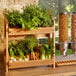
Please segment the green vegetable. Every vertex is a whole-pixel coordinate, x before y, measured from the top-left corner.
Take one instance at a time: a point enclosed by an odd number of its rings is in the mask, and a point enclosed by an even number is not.
[[[26,57],[25,56],[30,54],[31,51],[31,55],[34,55],[31,57],[35,57],[34,50],[35,46],[39,45],[38,44],[38,40],[32,36],[29,36],[25,38],[26,39],[21,40],[17,43],[12,42],[9,46],[9,52],[11,57],[17,56],[21,58],[21,59],[25,59]]]
[[[38,44],[38,40],[32,36],[28,36],[25,40],[27,44],[28,49],[32,51],[30,52],[34,52],[34,49],[33,51],[34,47],[36,47]]]
[[[45,49],[46,53],[45,52],[45,57],[46,59],[50,59],[51,57],[50,50],[49,49],[49,45],[45,44],[46,45],[43,45]]]
[[[25,26],[24,21],[21,17],[20,20],[20,21],[22,25],[22,29],[25,29]]]
[[[49,26],[52,24],[53,18],[52,20],[52,15],[50,15],[49,11],[47,9],[43,10],[40,8],[39,8],[38,4],[37,6],[35,5],[29,5],[31,6],[27,6],[23,8],[23,12],[21,14],[20,12],[16,10],[11,10],[13,11],[6,10],[6,14],[5,12],[4,14],[8,20],[9,22],[9,26],[12,27],[10,26],[18,27],[24,29],[27,27],[29,30],[36,29],[38,29],[38,27],[42,27]]]
[[[8,20],[9,22],[9,26],[19,26],[20,28],[21,22],[20,24],[21,13],[20,15],[19,11],[15,10],[9,11],[10,10],[6,10],[6,14],[5,12],[4,14]]]
[[[14,58],[14,53],[12,49],[12,46],[9,51],[10,52],[10,56]]]
[[[45,58],[45,51],[44,46],[41,46],[40,48],[41,56],[40,54],[40,59],[44,60]]]
[[[9,48],[8,46],[9,50],[9,53],[11,57],[13,57],[17,56],[21,58],[21,59],[25,59],[25,56],[23,50],[22,52],[22,48],[19,47],[19,44],[15,44],[13,41],[10,46],[9,44]]]
[[[20,58],[23,59],[25,59],[24,53],[22,52],[23,51],[18,48],[17,50]]]
[[[26,45],[29,51],[30,49],[31,53],[31,59],[34,59],[35,61],[35,56],[34,49],[38,44],[38,40],[32,36],[29,36],[25,39]]]
[[[29,29],[33,28],[34,29],[37,27],[50,26],[51,23],[52,25],[52,19],[50,15],[49,14],[48,10],[47,9],[43,10],[40,8],[39,8],[38,4],[37,6],[33,5],[29,5],[31,6],[26,6],[23,10],[23,16],[26,21],[26,22],[25,26],[26,24]],[[31,28],[28,27],[30,26]]]
[[[16,58],[15,57],[14,48],[15,44],[13,43],[10,45],[8,45],[10,57]]]
[[[21,40],[18,42],[17,43],[13,42],[10,44],[8,48],[9,48],[9,53],[11,57],[13,57],[17,56],[21,58],[21,59],[25,59],[27,54],[28,56],[30,54],[31,55],[31,59],[34,60],[35,58],[35,50],[34,50],[38,45],[38,41],[35,37],[31,36],[27,36],[25,39]],[[40,51],[41,55],[40,54],[40,59],[50,59],[53,54],[53,51],[54,47],[52,42],[50,42],[50,45],[46,44],[41,45],[40,47]]]
[[[46,44],[45,44],[40,47],[41,55],[41,59],[51,59],[51,57],[53,54],[53,50],[54,48],[52,42],[50,42],[50,45]]]

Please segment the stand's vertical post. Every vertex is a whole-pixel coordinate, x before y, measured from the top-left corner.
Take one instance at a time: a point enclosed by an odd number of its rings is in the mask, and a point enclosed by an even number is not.
[[[50,32],[48,35],[48,43],[50,46]]]
[[[6,60],[5,61],[6,65],[5,63],[6,72],[8,72],[9,59],[8,48],[8,22],[6,18],[5,22],[6,30],[5,29],[6,35],[5,39],[6,37],[6,54],[5,58]]]
[[[4,16],[4,67],[6,67],[6,20]]]
[[[55,19],[53,24],[54,30],[53,34],[52,32],[53,43],[54,47],[54,51],[52,52],[54,52],[53,56],[54,60],[53,68],[55,68]]]

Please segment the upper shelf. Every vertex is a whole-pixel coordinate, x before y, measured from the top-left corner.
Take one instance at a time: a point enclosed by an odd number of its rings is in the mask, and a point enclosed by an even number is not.
[[[4,20],[6,32],[8,32],[8,35],[11,36],[20,36],[24,35],[22,36],[26,35],[30,35],[39,34],[43,34],[54,33],[55,29],[55,20],[53,20],[53,23],[51,27],[39,27],[38,30],[34,29],[30,31],[26,29],[23,30],[18,28],[10,28],[8,25],[8,20],[6,19]],[[5,32],[5,34],[6,34],[6,33]]]
[[[23,30],[15,28],[13,29],[14,28],[9,28],[9,36],[17,36],[26,35],[39,34],[44,34],[53,33],[54,31],[54,26],[50,27],[39,27],[38,30],[34,29],[30,31],[26,30]]]

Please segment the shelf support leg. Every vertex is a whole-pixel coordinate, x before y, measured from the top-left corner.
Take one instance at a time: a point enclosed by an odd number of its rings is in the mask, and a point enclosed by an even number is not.
[[[54,22],[54,27],[53,25],[54,29],[54,32],[52,34],[53,42],[54,48],[53,53],[54,51],[53,57],[54,61],[53,68],[55,68],[55,19]]]
[[[6,60],[5,63],[6,61],[5,66],[6,64],[5,68],[6,72],[8,72],[9,59],[8,46],[8,21],[6,19],[6,26],[5,24],[6,28],[6,31],[5,29],[6,33],[6,55],[5,58]]]

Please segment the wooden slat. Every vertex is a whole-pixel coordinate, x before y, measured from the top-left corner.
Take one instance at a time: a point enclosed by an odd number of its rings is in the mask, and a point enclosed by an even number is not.
[[[29,67],[33,66],[31,67],[35,66],[48,65],[50,65],[54,63],[54,60],[53,59],[50,59],[46,60],[36,60],[24,61],[19,62],[21,61],[17,62],[10,63],[9,61],[9,69],[18,68]]]
[[[29,31],[18,29],[14,28],[16,29],[10,29],[9,27],[9,36],[14,36],[17,35],[15,36],[28,35],[38,34],[42,34],[53,33],[54,31],[54,27],[41,27],[43,28],[39,27],[38,30],[34,29],[34,30]]]
[[[17,40],[20,39],[18,40],[26,38],[28,36],[9,36],[9,40],[13,40],[12,39],[16,40],[17,38]],[[36,35],[37,34],[31,36],[35,36],[34,37],[39,39],[40,38],[47,38],[48,36],[48,34],[38,34]]]

